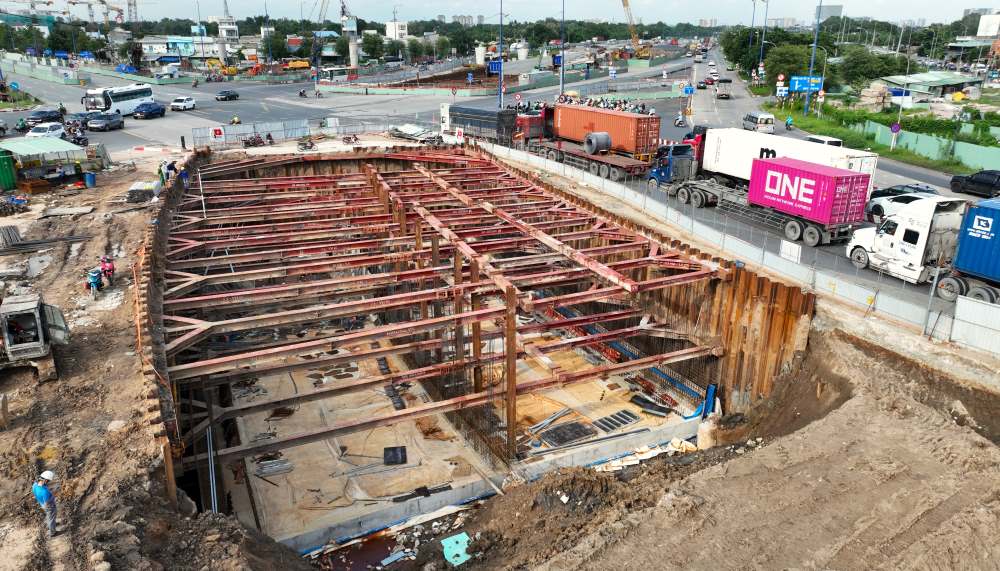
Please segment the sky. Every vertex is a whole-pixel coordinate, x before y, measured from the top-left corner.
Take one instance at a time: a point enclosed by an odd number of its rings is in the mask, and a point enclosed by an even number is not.
[[[636,19],[648,23],[662,21],[667,23],[688,22],[696,23],[701,18],[716,18],[720,25],[749,24],[753,7],[750,0],[629,0]],[[360,18],[379,21],[391,20],[395,5],[400,20],[433,19],[439,14],[445,15],[448,22],[455,14],[484,15],[487,21],[497,22],[500,11],[500,0],[474,2],[467,0],[398,0],[383,2],[368,0],[347,0],[349,9]],[[963,0],[948,2],[937,0],[835,0],[824,3],[844,5],[846,16],[868,16],[882,20],[915,19],[925,18],[928,23],[953,21],[961,17],[963,9],[990,6],[997,0]],[[307,18],[319,2],[313,0],[229,0],[230,11],[238,18],[265,13],[265,3],[270,17],[298,18],[301,11]],[[620,0],[566,0],[566,18],[624,21],[624,14]],[[558,0],[505,0],[502,9],[510,18],[522,21],[559,17],[562,3]],[[140,17],[145,20],[166,17],[194,17],[196,0],[138,0]],[[814,17],[814,2],[809,0],[769,0],[768,17],[808,20]],[[222,14],[222,0],[199,0],[202,17]],[[339,0],[330,0],[327,19],[334,20],[339,17]],[[762,0],[757,1],[757,20],[759,24],[764,8]],[[86,12],[82,6],[73,11],[82,15]],[[124,6],[125,0],[116,3]],[[186,5],[191,10],[181,10]]]

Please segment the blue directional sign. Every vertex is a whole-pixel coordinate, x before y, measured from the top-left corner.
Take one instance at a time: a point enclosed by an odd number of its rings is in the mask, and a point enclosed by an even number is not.
[[[816,92],[822,90],[823,78],[820,76],[792,76],[790,79],[790,92]]]
[[[500,59],[494,59],[489,62],[488,70],[490,74],[498,74],[501,72],[502,62]]]
[[[789,88],[786,86],[778,86],[780,87],[776,87],[776,91],[775,95],[778,97],[787,97],[789,93]]]
[[[474,81],[474,77],[472,72],[468,72],[467,75],[466,80],[467,78],[467,83],[471,85]]]
[[[683,94],[687,96],[693,95],[695,92],[695,88],[692,86],[688,85],[686,86],[685,86],[683,90]]]
[[[10,89],[14,91],[18,91],[19,89],[19,83],[17,82],[11,82],[9,85]]]

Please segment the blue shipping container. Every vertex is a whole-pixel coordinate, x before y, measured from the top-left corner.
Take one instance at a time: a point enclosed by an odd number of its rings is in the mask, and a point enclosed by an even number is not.
[[[994,282],[1000,282],[1000,220],[1000,199],[982,200],[969,208],[964,219],[958,241],[958,248],[953,265],[956,270],[965,274]]]

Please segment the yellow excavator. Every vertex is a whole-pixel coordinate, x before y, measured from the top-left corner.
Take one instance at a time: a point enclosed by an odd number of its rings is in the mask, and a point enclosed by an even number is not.
[[[629,4],[629,0],[622,0],[622,4],[626,15],[631,37],[631,41],[634,52],[634,57],[640,59],[651,59],[651,50],[649,46],[642,44],[638,35],[633,16]]]

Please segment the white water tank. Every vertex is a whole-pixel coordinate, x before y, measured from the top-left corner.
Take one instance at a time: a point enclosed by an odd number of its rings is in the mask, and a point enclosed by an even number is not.
[[[517,50],[517,59],[520,61],[525,61],[528,59],[529,49],[526,47],[519,47]]]
[[[486,64],[485,60],[486,52],[486,47],[481,45],[475,47],[475,62],[477,66],[485,66]]]

